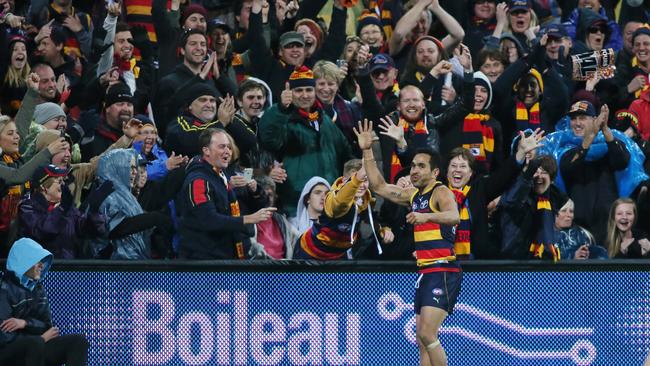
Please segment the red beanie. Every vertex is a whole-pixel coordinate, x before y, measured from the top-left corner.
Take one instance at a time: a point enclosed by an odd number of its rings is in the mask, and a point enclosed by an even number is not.
[[[203,15],[207,23],[207,16],[208,14],[206,9],[202,6],[199,4],[193,3],[183,8],[182,13],[180,20],[181,25],[185,23],[186,19],[191,15],[197,13]]]

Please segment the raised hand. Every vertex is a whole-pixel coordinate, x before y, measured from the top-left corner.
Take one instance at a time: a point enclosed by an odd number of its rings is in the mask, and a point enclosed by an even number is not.
[[[142,126],[142,122],[137,119],[133,118],[127,122],[124,122],[122,126],[122,130],[124,135],[131,139],[135,138],[137,135],[139,131]]]
[[[381,130],[380,133],[381,134],[389,137],[395,141],[400,149],[404,149],[406,147],[407,143],[404,137],[404,129],[396,124],[387,116],[380,118],[381,124],[377,126]]]
[[[165,163],[167,170],[172,170],[178,168],[182,165],[183,165],[187,158],[185,156],[181,155],[176,155],[174,151],[173,150],[171,154],[168,158]]]
[[[603,104],[601,108],[598,116],[595,123],[595,126],[596,134],[598,130],[603,130],[608,127],[607,122],[608,122],[609,114],[609,109],[607,104]]]
[[[362,182],[366,180],[367,179],[367,175],[364,167],[362,165],[362,168],[358,170],[355,174],[355,176],[357,180]]]
[[[365,150],[370,149],[373,141],[377,140],[377,137],[374,136],[373,127],[373,123],[367,119],[364,119],[363,122],[361,121],[358,122],[358,127],[354,127],[353,130],[357,138],[360,149]]]
[[[67,16],[63,22],[63,26],[67,28],[71,31],[75,33],[79,32],[84,29],[79,18],[76,14],[73,16]]]
[[[454,55],[456,56],[466,72],[472,72],[473,68],[472,65],[472,61],[471,54],[469,48],[465,45],[461,43],[459,46],[454,49]]]
[[[539,128],[537,128],[532,134],[526,137],[523,131],[518,131],[521,138],[518,145],[516,153],[516,160],[523,161],[526,157],[526,155],[539,147],[543,146],[543,144],[539,142],[543,139],[545,131]]]
[[[586,83],[585,90],[591,92],[593,91],[601,79],[598,73],[593,73],[586,81]]]
[[[289,86],[289,82],[285,82],[285,88],[282,92],[281,95],[281,105],[285,108],[287,108],[292,104],[293,100],[293,94]]]
[[[220,98],[220,104],[217,111],[218,119],[225,127],[231,123],[235,114],[236,110],[234,97],[233,97],[228,94],[225,98]]]
[[[63,152],[70,148],[70,146],[68,142],[65,138],[61,137],[49,144],[47,148],[51,154],[53,156],[61,152]]]
[[[269,177],[276,183],[284,183],[287,178],[287,174],[285,169],[283,167],[283,163],[279,163],[275,165],[274,166],[269,173]]]
[[[508,21],[508,9],[509,11],[507,4],[504,2],[497,4],[496,9],[496,15],[497,23],[499,24],[506,25]]]
[[[114,3],[109,3],[107,6],[107,10],[108,14],[114,17],[119,17],[119,16],[121,13],[121,4],[118,2],[112,2]]]
[[[213,68],[213,65],[216,61],[216,52],[212,52],[208,58],[207,62],[203,65],[199,74],[200,77],[205,80],[210,72]]]
[[[365,67],[365,66],[370,60],[372,56],[369,46],[364,44],[359,49],[357,53],[357,64],[359,68]]]
[[[38,92],[39,88],[40,78],[38,74],[31,72],[28,76],[26,80],[28,87],[33,90]]]
[[[444,60],[442,60],[436,64],[431,70],[430,73],[433,77],[437,78],[442,75],[444,75],[452,71],[453,66],[450,61]]]
[[[445,101],[448,104],[452,104],[455,99],[457,95],[455,90],[452,85],[446,86],[448,85],[443,85],[441,92],[441,99]]]

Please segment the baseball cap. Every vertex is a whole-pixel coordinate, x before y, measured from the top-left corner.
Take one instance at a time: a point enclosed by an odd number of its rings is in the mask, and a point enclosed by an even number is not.
[[[63,177],[67,176],[70,171],[69,167],[62,168],[55,166],[57,165],[49,164],[36,170],[31,179],[34,186],[38,186],[44,183],[48,178],[53,177]]]
[[[304,38],[302,34],[294,31],[290,31],[282,34],[279,40],[279,45],[284,48],[286,46],[292,43],[298,43],[304,46],[305,44]]]
[[[549,24],[544,28],[543,33],[547,34],[549,37],[558,38],[568,37],[568,34],[565,28],[560,24]]]
[[[571,118],[578,115],[586,115],[592,117],[596,117],[597,115],[596,109],[594,108],[593,104],[585,100],[581,100],[573,104],[570,109],[569,114]]]
[[[218,18],[214,18],[209,21],[208,26],[208,33],[210,33],[214,30],[219,28],[220,29],[224,30],[227,34],[232,34],[232,30],[230,26],[222,20]]]
[[[530,5],[528,1],[526,0],[512,0],[510,4],[509,11],[511,12],[517,10],[524,10],[528,11],[530,9]]]
[[[372,57],[369,63],[369,70],[371,73],[377,70],[390,70],[391,68],[395,68],[395,64],[393,60],[389,55],[380,53]]]

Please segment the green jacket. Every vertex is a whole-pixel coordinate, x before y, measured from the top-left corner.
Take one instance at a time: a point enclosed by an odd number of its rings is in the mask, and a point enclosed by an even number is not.
[[[341,176],[343,164],[348,160],[353,158],[349,144],[341,131],[327,115],[321,111],[322,119],[319,132],[293,117],[290,111],[281,110],[278,105],[274,103],[264,114],[259,123],[259,130],[258,134],[262,146],[275,154],[282,162],[287,173],[288,179],[277,187],[277,192],[282,202],[282,207],[289,217],[295,216],[296,205],[304,185],[312,176],[320,176],[330,182]]]

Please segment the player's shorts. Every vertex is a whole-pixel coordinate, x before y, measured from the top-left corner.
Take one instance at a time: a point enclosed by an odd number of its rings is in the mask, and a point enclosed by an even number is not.
[[[419,315],[421,307],[426,306],[430,306],[442,309],[451,314],[456,303],[460,291],[463,274],[462,272],[433,272],[420,274],[416,282],[416,289],[414,305],[415,312]]]

